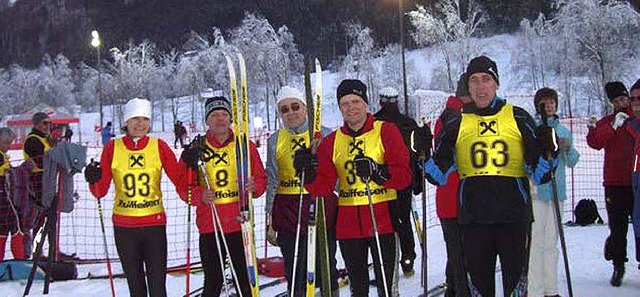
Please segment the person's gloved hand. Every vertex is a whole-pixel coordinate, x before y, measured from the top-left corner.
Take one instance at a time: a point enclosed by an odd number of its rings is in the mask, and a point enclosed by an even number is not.
[[[428,125],[424,125],[415,129],[411,132],[411,145],[410,147],[412,152],[419,156],[424,156],[425,158],[430,155],[432,143],[433,136],[430,129]]]
[[[557,139],[558,138],[554,129],[550,127],[546,126],[539,126],[536,131],[536,138],[537,138],[544,157],[550,156],[554,158],[558,155],[559,151],[559,147]]]
[[[535,185],[538,185],[546,183],[550,181],[551,173],[554,171],[558,164],[558,160],[555,158],[551,160],[546,159],[541,156],[538,161],[538,163],[532,175],[533,181]]]
[[[616,130],[621,126],[623,125],[625,121],[629,118],[629,115],[627,113],[623,112],[618,112],[615,116],[615,118],[612,124],[613,129]]]
[[[589,129],[590,128],[595,128],[596,126],[597,121],[597,117],[594,115],[593,114],[590,118],[590,119],[587,125]]]
[[[312,154],[311,148],[301,148],[296,151],[294,155],[294,159],[293,164],[296,171],[297,176],[301,177],[303,172],[305,176],[304,184],[308,184],[313,182],[316,178],[316,173],[318,165],[318,160],[316,156]]]
[[[90,163],[85,167],[84,176],[85,176],[85,180],[90,184],[94,184],[98,182],[102,177],[102,171],[99,162],[96,162],[92,159]]]
[[[194,147],[196,146],[192,145],[188,145],[182,152],[180,158],[187,166],[188,167],[194,170],[197,170],[200,157],[200,149]]]
[[[356,175],[361,178],[365,181],[371,180],[380,185],[381,185],[389,179],[389,176],[386,165],[379,164],[369,157],[362,154],[358,154],[354,160],[354,164],[356,171]]]

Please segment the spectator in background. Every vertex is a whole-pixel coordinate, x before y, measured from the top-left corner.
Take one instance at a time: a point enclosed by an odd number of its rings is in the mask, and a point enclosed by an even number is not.
[[[180,142],[180,147],[184,147],[184,139],[186,136],[186,129],[182,123],[181,121],[177,121],[174,126],[174,148],[177,149],[177,143]]]
[[[605,201],[608,218],[610,233],[605,242],[604,254],[606,261],[613,261],[613,272],[610,282],[612,286],[619,287],[625,272],[625,264],[627,260],[627,241],[628,221],[633,209],[632,172],[634,139],[625,129],[617,129],[628,116],[629,100],[629,94],[623,83],[616,81],[605,84],[605,91],[607,96],[614,108],[614,113],[606,116],[596,122],[594,126],[590,124],[587,136],[587,144],[592,148],[598,150],[604,149],[604,179]],[[616,120],[617,116],[621,120]]]
[[[633,166],[632,179],[634,199],[632,214],[636,248],[636,261],[640,263],[640,235],[640,79],[638,79],[631,88],[629,97],[630,103],[631,118],[625,121],[623,125],[626,131],[634,138],[635,142],[634,152],[635,154]],[[618,113],[615,118],[626,119],[626,113]]]
[[[535,220],[532,224],[531,246],[530,257],[529,270],[528,297],[560,297],[558,289],[558,275],[557,271],[558,261],[558,251],[557,247],[558,237],[558,227],[562,223],[556,221],[553,189],[551,183],[546,183],[537,186],[536,190],[532,189],[532,200],[533,212]],[[577,164],[580,155],[573,145],[571,132],[560,123],[557,115],[558,95],[556,91],[550,88],[542,88],[537,91],[534,97],[534,105],[539,113],[539,106],[543,104],[547,119],[547,123],[538,122],[539,126],[546,125],[555,129],[560,150],[558,157],[558,166],[555,171],[556,186],[560,209],[560,213],[562,213],[563,202],[566,198],[566,189],[565,166],[573,168]]]
[[[458,223],[458,194],[460,179],[456,170],[449,175],[446,184],[437,187],[436,192],[436,211],[440,220],[446,246],[447,262],[445,271],[447,287],[445,294],[446,297],[465,297],[470,295],[467,285],[466,276],[466,272],[463,261],[462,248],[461,226]],[[443,119],[450,118],[452,114],[461,114],[464,105],[473,103],[468,91],[465,72],[459,78],[455,95],[448,98],[445,109],[436,122],[434,130],[434,136],[438,137],[442,130],[443,124]]]
[[[73,135],[73,132],[70,127],[69,124],[65,124],[64,127],[64,133],[62,136],[63,140],[67,142],[71,142],[71,139]]]
[[[4,259],[6,242],[10,233],[11,235],[11,249],[14,259],[20,260],[25,259],[24,239],[25,237],[20,224],[20,212],[11,199],[13,190],[12,186],[7,180],[9,177],[11,166],[9,162],[9,156],[6,154],[16,137],[15,133],[10,128],[4,127],[0,129],[0,261]]]
[[[107,122],[107,123],[101,132],[102,144],[103,146],[107,144],[111,139],[113,137],[115,137],[112,130],[112,124],[111,122]]]
[[[416,256],[414,236],[411,224],[411,217],[413,193],[418,194],[422,192],[423,180],[419,169],[417,151],[413,151],[411,147],[411,135],[415,132],[422,138],[423,142],[431,143],[432,134],[427,124],[419,128],[414,119],[400,113],[398,106],[398,102],[399,92],[393,87],[386,87],[381,89],[379,102],[381,109],[372,116],[377,120],[394,123],[399,128],[403,138],[405,146],[409,149],[410,155],[410,159],[409,164],[412,169],[413,175],[413,182],[407,188],[396,191],[397,195],[397,199],[389,201],[389,207],[394,229],[398,237],[401,254],[400,263],[404,276],[410,276],[415,273],[413,267]]]
[[[37,112],[32,118],[33,128],[26,138],[23,147],[23,152],[25,160],[31,161],[34,165],[31,172],[29,179],[33,192],[31,199],[37,205],[41,205],[43,164],[43,156],[51,147],[55,145],[50,136],[51,128],[51,124],[48,114],[41,112]],[[44,222],[44,211],[40,211],[37,217],[35,229],[39,229]]]

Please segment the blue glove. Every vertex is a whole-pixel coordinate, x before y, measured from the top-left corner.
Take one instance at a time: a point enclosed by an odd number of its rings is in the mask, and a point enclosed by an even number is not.
[[[551,160],[545,160],[542,156],[538,159],[538,163],[532,175],[533,181],[535,185],[538,185],[546,183],[550,181],[551,177],[550,173],[557,167],[558,163],[557,157]]]
[[[453,171],[453,166],[445,173],[443,173],[433,160],[433,158],[429,158],[425,163],[424,167],[427,181],[432,184],[438,186],[446,184],[447,179],[449,174]]]

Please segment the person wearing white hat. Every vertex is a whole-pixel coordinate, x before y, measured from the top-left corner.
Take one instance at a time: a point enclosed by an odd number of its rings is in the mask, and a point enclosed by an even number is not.
[[[289,291],[295,290],[295,296],[304,296],[307,258],[307,229],[309,214],[310,195],[304,190],[302,210],[300,220],[300,232],[297,264],[296,268],[295,289],[291,288],[298,218],[298,213],[301,185],[299,176],[293,166],[293,156],[296,151],[304,147],[310,147],[310,139],[306,105],[302,92],[292,86],[283,86],[277,94],[277,110],[282,122],[283,126],[268,138],[266,170],[268,178],[266,207],[268,238],[271,244],[279,246],[285,262],[285,275],[287,279]],[[329,249],[332,291],[336,291],[333,296],[337,295],[337,276],[335,272],[336,263],[335,259],[336,243],[334,226],[336,206],[334,197],[325,200],[325,216],[327,224],[327,241]],[[321,134],[326,135],[330,132],[328,128],[323,128]],[[316,269],[320,267],[319,263],[320,257],[317,257]],[[321,280],[316,280],[316,285],[320,284]]]
[[[167,255],[166,221],[160,184],[163,170],[172,182],[176,185],[186,184],[186,180],[181,180],[186,168],[179,167],[174,154],[170,148],[163,140],[148,136],[151,120],[151,103],[144,99],[135,98],[128,101],[124,106],[125,136],[111,140],[105,145],[99,162],[91,162],[85,169],[85,179],[90,185],[90,191],[99,200],[106,195],[113,179],[115,192],[112,221],[113,221],[115,242],[122,267],[127,278],[130,296],[166,296],[166,277]]]

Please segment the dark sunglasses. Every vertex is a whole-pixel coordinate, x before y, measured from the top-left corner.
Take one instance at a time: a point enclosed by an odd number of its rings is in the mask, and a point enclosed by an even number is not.
[[[635,96],[637,97],[629,97],[629,100],[632,101],[640,100],[640,96]]]
[[[279,111],[282,116],[290,111],[296,112],[300,110],[301,106],[297,103],[293,103],[289,106],[285,105],[281,106]]]
[[[41,124],[48,125],[52,124],[51,123],[50,121],[42,121]]]

